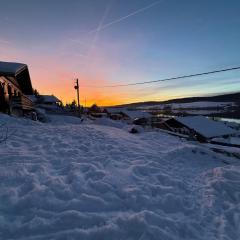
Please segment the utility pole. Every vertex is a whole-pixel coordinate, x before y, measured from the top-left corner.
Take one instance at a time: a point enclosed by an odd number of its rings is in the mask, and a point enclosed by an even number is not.
[[[78,114],[80,118],[81,115],[80,108],[80,104],[79,89],[79,83],[77,78],[76,80],[76,85],[74,87],[77,91],[77,99],[78,107],[77,105],[78,109]]]

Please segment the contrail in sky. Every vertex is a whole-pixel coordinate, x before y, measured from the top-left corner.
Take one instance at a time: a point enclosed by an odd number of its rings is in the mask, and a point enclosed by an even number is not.
[[[95,32],[95,35],[93,40],[92,45],[90,50],[94,47],[97,40],[99,36],[99,32],[100,32],[104,25],[103,24],[105,20],[106,19],[111,7],[111,4],[109,4],[106,8],[102,18],[99,23],[98,27],[97,28],[94,32]]]
[[[104,13],[101,19],[100,20],[100,21],[97,28],[94,33],[95,33],[93,37],[93,39],[90,45],[88,52],[86,56],[88,58],[90,55],[95,46],[96,43],[99,37],[99,34],[103,25],[103,24],[109,13],[111,6],[111,4],[110,4],[106,6]]]
[[[161,0],[157,0],[159,1],[156,1],[151,4],[137,10],[127,15],[113,21],[101,26],[96,29],[89,31],[88,34],[96,32],[98,32],[107,28],[113,25],[114,24],[121,22],[129,18],[130,17],[131,17],[147,10],[160,3],[161,2],[163,1]]]
[[[134,11],[129,14],[114,20],[111,22],[104,24],[105,19],[106,19],[111,7],[111,4],[109,4],[106,8],[102,18],[99,23],[96,29],[94,29],[86,33],[86,35],[93,33],[95,33],[86,57],[89,57],[89,55],[92,50],[95,46],[95,44],[98,38],[100,32],[105,29],[117,23],[124,21],[129,18],[147,10],[153,7],[163,1],[164,0],[158,0],[142,8],[138,9]],[[77,40],[73,40],[71,41],[75,41]]]
[[[74,54],[75,56],[89,58],[90,55],[92,51],[95,47],[95,45],[98,39],[99,35],[99,33],[102,27],[105,20],[106,19],[111,7],[111,4],[110,4],[108,5],[107,5],[103,14],[102,18],[101,18],[97,28],[94,32],[95,33],[92,39],[92,41],[90,41],[90,44],[87,44],[81,41],[82,40],[74,39],[69,39],[70,41],[83,46],[88,47],[88,50],[86,54],[81,54],[76,53]],[[0,42],[1,44],[1,40],[0,38]],[[87,64],[87,62],[84,63]]]

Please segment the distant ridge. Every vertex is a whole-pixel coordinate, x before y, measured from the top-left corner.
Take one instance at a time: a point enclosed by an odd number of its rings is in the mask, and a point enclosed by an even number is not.
[[[240,92],[237,93],[225,94],[215,96],[199,97],[190,97],[175,99],[173,99],[165,101],[153,101],[141,102],[126,104],[114,106],[117,107],[135,107],[148,106],[152,106],[161,104],[180,103],[186,103],[203,101],[218,102],[235,102],[239,104],[240,106]]]

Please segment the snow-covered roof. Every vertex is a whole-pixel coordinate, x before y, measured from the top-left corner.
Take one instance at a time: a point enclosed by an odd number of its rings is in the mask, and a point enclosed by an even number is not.
[[[39,98],[34,95],[27,95],[27,96],[31,101],[35,103],[39,101],[44,104],[45,103],[54,103],[61,102],[58,98],[53,95],[39,95]]]
[[[33,93],[33,91],[30,77],[27,65],[22,63],[8,62],[4,62],[0,61],[0,76],[2,76],[7,77],[11,82],[11,78],[14,78],[17,82],[19,84],[20,88],[25,95],[29,95]]]
[[[228,127],[222,122],[214,121],[210,119],[203,116],[188,116],[186,117],[177,117],[174,119],[183,124],[189,128],[193,129],[204,137],[209,138],[220,136],[229,135],[236,133],[237,132]]]
[[[53,95],[40,95],[40,96],[43,101],[43,102],[52,103],[61,102],[58,98]]]
[[[16,75],[24,69],[27,68],[27,65],[22,63],[6,62],[4,62],[0,61],[0,75]]]

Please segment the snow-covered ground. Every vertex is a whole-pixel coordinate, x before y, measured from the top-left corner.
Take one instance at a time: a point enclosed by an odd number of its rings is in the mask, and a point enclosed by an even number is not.
[[[122,124],[100,121],[97,125],[90,122],[83,123],[78,118],[57,116],[50,117],[54,122],[45,124],[0,115],[0,123],[7,122],[8,130],[8,140],[0,144],[0,239],[130,239],[146,240],[151,239],[170,239],[174,240],[185,239],[239,239],[240,233],[240,171],[239,160],[232,158],[225,157],[199,145],[159,132],[143,132],[139,134],[130,134]]]
[[[240,137],[238,136],[234,137],[222,138],[214,138],[211,140],[224,143],[239,145],[240,147]]]
[[[163,109],[166,107],[171,107],[171,109],[190,109],[195,108],[193,109],[211,108],[224,108],[231,107],[237,105],[233,102],[216,102],[204,101],[200,101],[198,102],[180,103],[162,104],[150,106],[143,107],[146,109],[153,109],[151,108],[158,109]]]
[[[217,114],[226,112],[223,110],[225,109],[219,110],[200,110],[202,109],[198,110],[199,109],[195,110],[192,110],[184,109],[184,114],[185,113],[193,115],[204,115]],[[175,114],[179,114],[183,112],[183,110],[177,109],[179,110],[172,110],[171,112]]]

